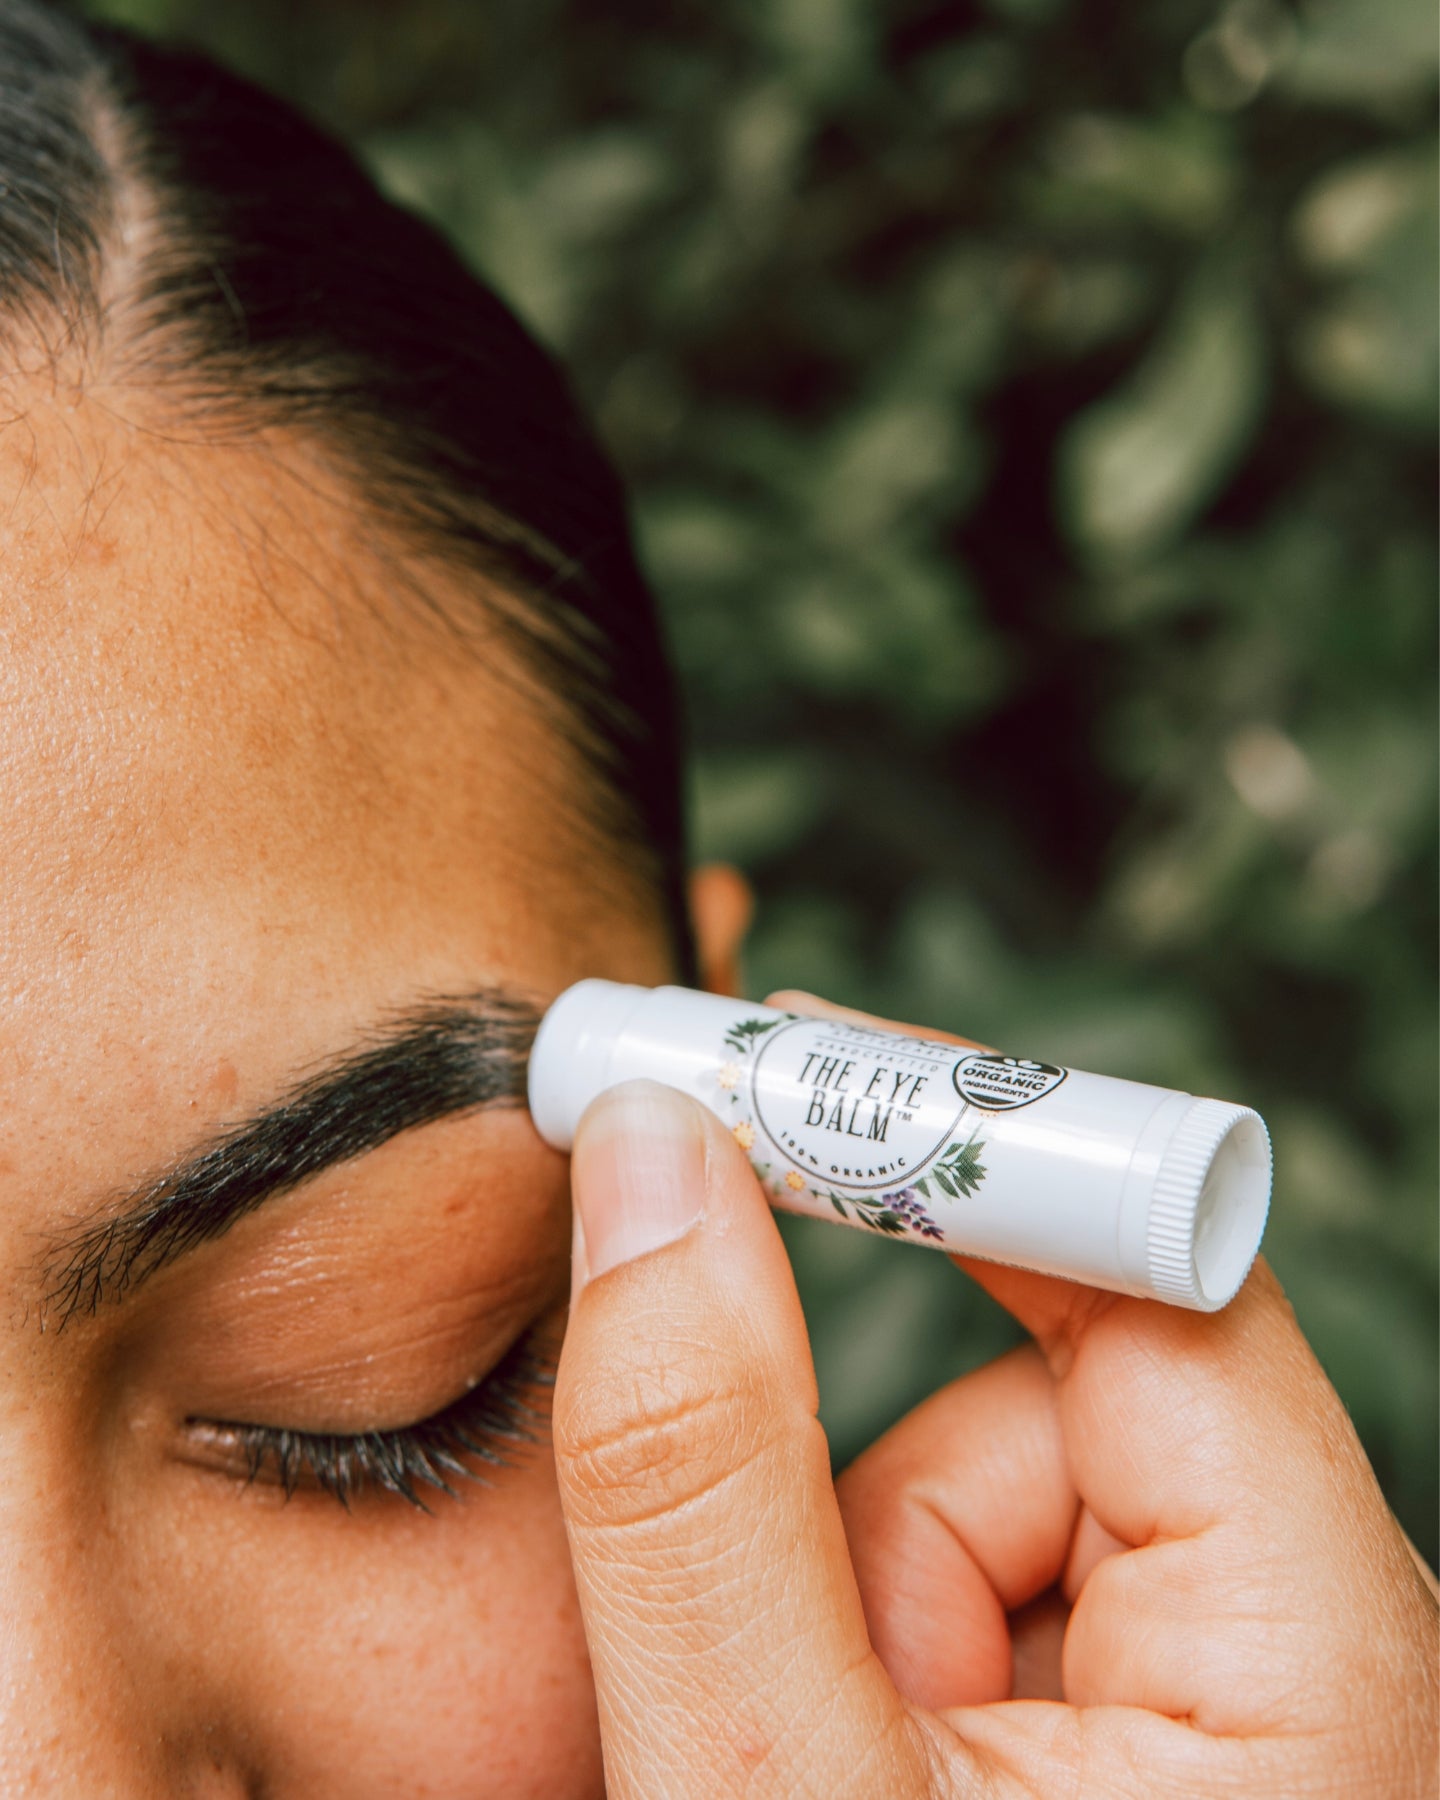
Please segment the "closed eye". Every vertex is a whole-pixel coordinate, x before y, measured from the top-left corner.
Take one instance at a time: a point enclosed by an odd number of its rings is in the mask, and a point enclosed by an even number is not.
[[[346,1507],[365,1492],[390,1493],[425,1511],[425,1490],[454,1496],[457,1482],[486,1482],[543,1437],[549,1418],[549,1399],[558,1361],[558,1337],[543,1321],[525,1332],[481,1381],[442,1410],[414,1424],[355,1434],[335,1434],[195,1418],[187,1421],[188,1430],[212,1450],[232,1458],[247,1484],[265,1482],[280,1486],[287,1497],[308,1487],[330,1495]]]

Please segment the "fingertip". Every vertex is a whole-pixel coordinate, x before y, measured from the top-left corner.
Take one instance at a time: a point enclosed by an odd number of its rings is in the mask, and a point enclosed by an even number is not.
[[[1126,1297],[1056,1277],[954,1254],[949,1259],[1004,1308],[1030,1333],[1047,1359],[1052,1374],[1058,1378],[1066,1372],[1073,1361],[1076,1344],[1093,1323]]]
[[[703,1217],[706,1207],[706,1144],[703,1108],[679,1091],[654,1081],[636,1080],[611,1088],[590,1104],[579,1124],[572,1153],[572,1189],[582,1256],[575,1264],[577,1296],[586,1281],[679,1239]]]
[[[576,1127],[572,1155],[577,1154],[585,1142],[624,1132],[644,1132],[651,1124],[663,1131],[699,1129],[698,1120],[703,1111],[698,1102],[676,1087],[649,1078],[637,1078],[620,1082],[603,1089],[586,1107]]]
[[[985,1051],[989,1046],[951,1032],[934,1028],[922,1028],[887,1017],[873,1014],[832,1002],[803,990],[786,989],[776,991],[767,996],[764,1005],[806,1017],[838,1019],[896,1035],[922,1038],[928,1041],[950,1043]]]
[[[805,990],[783,989],[774,991],[766,996],[763,1004],[781,1011],[793,1012],[805,1016],[824,1016],[833,1011],[840,1010],[827,1001]]]

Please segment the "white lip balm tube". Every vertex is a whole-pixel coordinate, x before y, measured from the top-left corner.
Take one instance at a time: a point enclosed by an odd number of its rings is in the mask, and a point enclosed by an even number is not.
[[[1243,1106],[842,1021],[800,1017],[755,1004],[674,987],[647,988],[587,979],[558,996],[541,1024],[529,1062],[529,1106],[538,1131],[553,1148],[568,1151],[583,1110],[603,1090],[634,1077],[658,1080],[697,1098],[732,1129],[775,1207],[1201,1311],[1217,1311],[1236,1294],[1260,1247],[1271,1186],[1271,1144],[1263,1120]]]

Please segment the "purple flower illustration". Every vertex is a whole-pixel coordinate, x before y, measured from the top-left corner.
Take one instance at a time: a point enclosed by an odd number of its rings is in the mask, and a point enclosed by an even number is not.
[[[903,1222],[905,1228],[919,1236],[934,1241],[942,1241],[944,1233],[929,1213],[913,1186],[883,1196],[883,1205]]]

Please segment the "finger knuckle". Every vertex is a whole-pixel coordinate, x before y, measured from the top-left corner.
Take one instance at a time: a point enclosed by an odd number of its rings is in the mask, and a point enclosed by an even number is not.
[[[782,1430],[774,1397],[756,1373],[683,1336],[669,1336],[592,1376],[557,1409],[554,1438],[557,1469],[573,1526],[634,1525],[696,1502],[760,1455]]]

